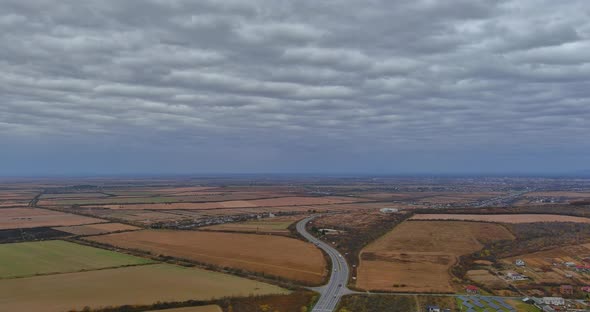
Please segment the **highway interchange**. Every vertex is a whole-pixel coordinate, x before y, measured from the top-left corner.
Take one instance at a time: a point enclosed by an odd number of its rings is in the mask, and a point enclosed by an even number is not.
[[[296,226],[298,232],[305,238],[326,252],[330,257],[332,265],[332,270],[329,281],[326,285],[313,289],[319,292],[320,296],[312,311],[313,312],[330,312],[335,311],[336,307],[342,296],[353,292],[346,287],[350,271],[347,263],[344,257],[334,248],[330,244],[318,239],[306,231],[306,224],[316,217],[312,216],[298,222]]]

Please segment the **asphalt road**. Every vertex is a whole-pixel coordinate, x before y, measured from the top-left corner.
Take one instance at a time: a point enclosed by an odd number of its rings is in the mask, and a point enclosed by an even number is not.
[[[312,312],[330,312],[335,311],[337,305],[343,295],[353,293],[346,287],[349,275],[349,267],[344,257],[334,248],[330,244],[318,239],[306,231],[306,224],[316,216],[311,216],[297,223],[296,227],[298,232],[308,240],[326,252],[330,257],[332,264],[332,270],[328,284],[313,289],[320,293],[320,297],[313,309]]]

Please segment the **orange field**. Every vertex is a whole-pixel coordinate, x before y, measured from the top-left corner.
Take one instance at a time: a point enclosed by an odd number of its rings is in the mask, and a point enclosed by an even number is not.
[[[3,208],[0,212],[0,229],[7,229],[26,228],[50,226],[64,226],[85,224],[107,222],[104,220],[71,214],[49,210],[36,208]]]
[[[93,224],[72,226],[54,227],[54,229],[64,232],[69,233],[76,235],[95,235],[108,233],[122,231],[136,230],[141,229],[134,226],[118,223],[99,223],[97,224]]]
[[[541,214],[523,214],[485,215],[463,214],[416,214],[409,220],[449,220],[472,221],[507,223],[523,223],[546,222],[565,222],[586,223],[590,223],[590,218],[578,217],[561,215]]]
[[[503,226],[495,224],[452,221],[408,221],[399,225],[386,235],[375,241],[363,249],[360,256],[361,260],[358,270],[357,286],[362,289],[371,290],[414,292],[454,292],[449,271],[450,267],[455,264],[458,256],[470,253],[481,249],[484,243],[494,240],[507,239],[514,239],[513,235]]]
[[[122,248],[136,249],[148,251],[154,254],[159,254],[197,261],[223,267],[230,267],[278,276],[289,279],[317,284],[321,283],[326,275],[326,263],[321,251],[311,244],[296,239],[278,236],[213,232],[191,231],[146,230],[98,236],[87,238],[90,240],[111,245]]]
[[[285,206],[316,205],[338,204],[355,202],[354,199],[342,197],[282,197],[280,198],[274,198],[254,200],[237,200],[214,202],[192,203],[160,203],[150,204],[102,205],[101,207],[112,209],[204,209],[227,208],[249,208],[262,207]]]

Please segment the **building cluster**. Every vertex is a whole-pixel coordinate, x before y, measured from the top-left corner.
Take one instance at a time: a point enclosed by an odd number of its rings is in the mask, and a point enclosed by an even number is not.
[[[539,309],[544,312],[551,312],[560,311],[564,310],[566,303],[564,298],[560,297],[546,297],[538,298],[535,297],[531,298],[524,298],[523,301],[534,305]]]
[[[166,222],[161,222],[153,223],[149,226],[153,228],[180,229],[187,230],[207,226],[214,225],[237,222],[241,222],[253,220],[257,220],[265,218],[273,218],[277,215],[270,213],[258,214],[252,214],[230,215],[216,216],[196,218],[189,218],[181,220]]]
[[[527,280],[528,278],[528,277],[522,274],[514,272],[507,272],[506,275],[506,279],[513,281],[520,281]]]

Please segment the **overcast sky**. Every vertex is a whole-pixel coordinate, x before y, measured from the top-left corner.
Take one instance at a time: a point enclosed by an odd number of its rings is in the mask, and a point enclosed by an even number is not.
[[[0,176],[27,175],[298,172],[311,173],[510,173],[577,172],[590,169],[590,3],[586,0],[573,1],[537,0],[496,1],[492,0],[318,0],[78,1],[0,1]]]

